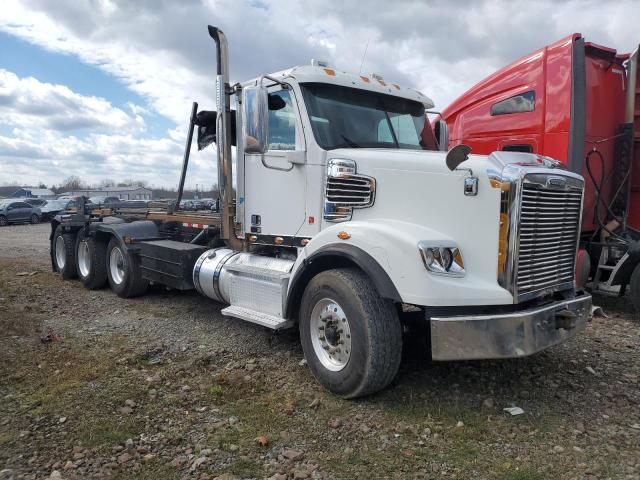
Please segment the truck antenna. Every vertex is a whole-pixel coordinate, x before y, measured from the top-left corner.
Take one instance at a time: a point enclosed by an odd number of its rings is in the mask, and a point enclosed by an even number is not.
[[[363,55],[359,72],[360,75],[362,73],[362,69],[363,65],[367,52],[370,40],[370,38],[368,38],[364,53],[363,54]]]

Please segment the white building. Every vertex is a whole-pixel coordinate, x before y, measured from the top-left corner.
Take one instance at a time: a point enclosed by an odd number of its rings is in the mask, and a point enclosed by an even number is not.
[[[94,189],[87,189],[70,191],[62,194],[64,196],[81,196],[92,197],[97,196],[116,197],[122,200],[150,200],[152,197],[152,190],[148,188],[130,186],[132,187],[105,187]]]

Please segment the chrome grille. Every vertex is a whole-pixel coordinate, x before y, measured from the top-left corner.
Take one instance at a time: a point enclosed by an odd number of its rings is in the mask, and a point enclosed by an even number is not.
[[[331,221],[343,221],[351,219],[352,209],[369,207],[373,204],[375,196],[375,179],[364,175],[357,174],[355,162],[341,159],[333,159],[328,162],[325,192],[324,219]]]
[[[352,176],[340,178],[328,178],[326,185],[326,199],[330,202],[346,206],[355,206],[364,207],[368,206],[372,203],[373,195],[371,184],[371,179],[352,175]]]
[[[525,295],[565,284],[574,284],[575,258],[579,231],[582,200],[582,184],[563,184],[564,179],[556,177],[543,177],[536,175],[536,181],[527,181],[526,177],[521,187],[520,220],[518,228],[519,238],[516,277],[516,287],[519,300]],[[548,179],[561,180],[555,184]]]

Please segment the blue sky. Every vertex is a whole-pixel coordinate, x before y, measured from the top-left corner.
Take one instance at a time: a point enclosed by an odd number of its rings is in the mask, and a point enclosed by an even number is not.
[[[213,109],[215,58],[213,44],[206,31],[207,23],[223,28],[230,42],[231,81],[240,81],[296,65],[307,64],[312,57],[327,60],[337,69],[351,71],[362,63],[365,45],[369,44],[362,73],[377,72],[390,81],[421,90],[442,108],[486,75],[526,54],[574,32],[582,32],[587,40],[628,52],[637,47],[640,12],[635,1],[566,0],[562,2],[515,0],[397,0],[371,0],[366,6],[350,0],[194,0],[190,1],[112,0],[85,2],[74,0],[3,0],[0,12],[0,184],[60,183],[73,174],[92,185],[104,179],[135,179],[163,187],[177,185],[191,102],[198,101],[202,109]],[[214,147],[193,155],[186,185],[214,183],[216,172]]]

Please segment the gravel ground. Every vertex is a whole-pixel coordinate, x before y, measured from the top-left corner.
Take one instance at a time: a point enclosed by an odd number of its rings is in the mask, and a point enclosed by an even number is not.
[[[221,316],[220,305],[190,293],[168,292],[159,288],[139,299],[123,300],[106,290],[88,291],[77,281],[63,281],[50,271],[48,251],[49,224],[4,227],[0,233],[0,479],[66,478],[221,479],[259,478],[286,479],[323,478],[592,479],[640,479],[640,321],[625,300],[596,299],[610,317],[595,317],[583,336],[524,360],[433,363],[424,358],[425,346],[416,334],[407,339],[401,371],[393,385],[382,393],[357,401],[343,401],[321,390],[306,367],[295,331],[274,336],[262,328]],[[513,417],[502,409],[518,405],[525,413]]]

